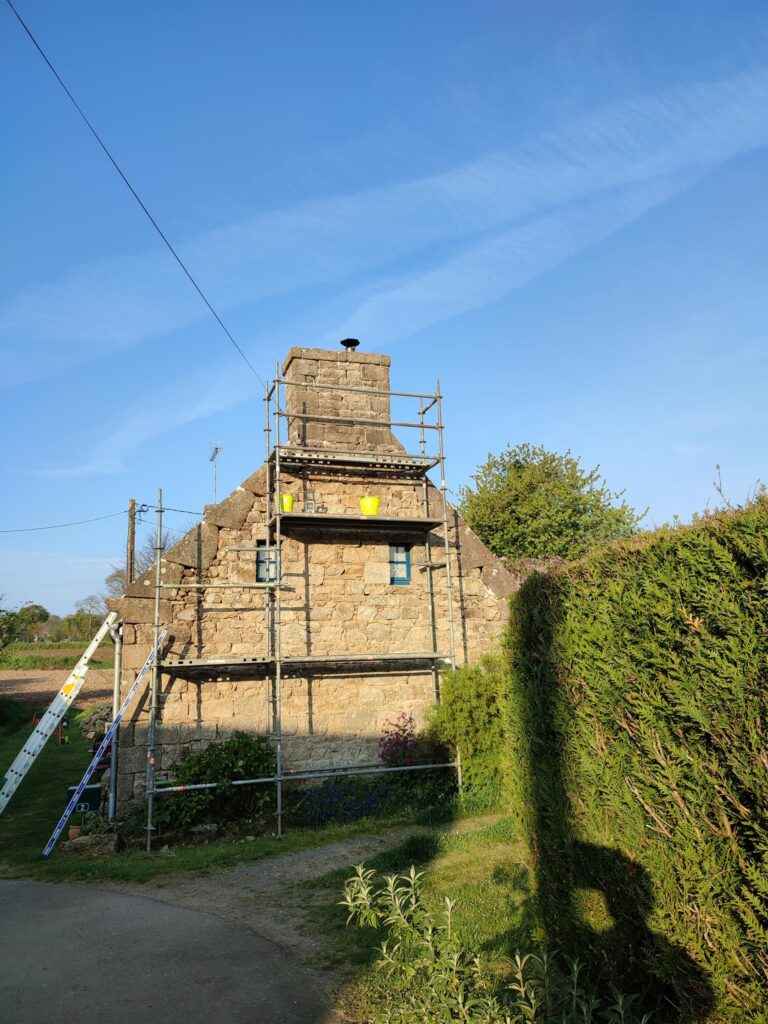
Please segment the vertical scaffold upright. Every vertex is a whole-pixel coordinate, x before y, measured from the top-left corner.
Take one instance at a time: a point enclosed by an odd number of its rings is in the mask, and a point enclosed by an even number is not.
[[[155,587],[153,648],[155,655],[152,665],[147,740],[147,769],[146,782],[147,804],[146,851],[151,852],[152,842],[155,783],[155,749],[159,699],[160,671],[161,596],[162,582],[162,532],[163,506],[162,489],[158,489],[157,503],[156,539],[155,548]]]
[[[283,573],[283,523],[286,516],[295,524],[304,517],[306,526],[322,523],[324,514],[315,509],[312,513],[296,513],[283,506],[282,476],[284,467],[298,473],[309,469],[329,474],[357,472],[365,476],[382,476],[408,483],[419,479],[422,487],[422,518],[402,520],[413,528],[422,530],[426,555],[421,569],[426,573],[431,651],[426,654],[369,654],[366,660],[382,663],[406,663],[414,660],[427,661],[431,666],[435,700],[440,700],[439,665],[447,663],[456,668],[456,636],[442,412],[442,396],[438,380],[433,394],[405,392],[284,379],[277,364],[274,379],[265,389],[265,406],[267,557],[273,567],[275,585],[269,592],[272,681],[271,686],[272,728],[276,757],[275,775],[278,835],[282,834],[283,786],[286,777],[283,764],[282,708],[283,655],[281,641]],[[373,419],[351,416],[327,416],[288,409],[288,390],[291,386],[307,390],[359,393],[370,396],[419,400],[418,422]],[[335,447],[315,449],[305,444],[307,423],[312,421],[328,424],[414,429],[419,432],[419,456],[381,453]],[[434,571],[445,568],[450,653],[448,658],[439,652]],[[439,489],[442,512],[439,520],[431,517],[428,471],[435,468],[441,473]],[[442,528],[444,562],[433,562],[432,529]],[[359,529],[359,516],[332,516],[334,529]],[[434,431],[437,436],[437,453],[427,454],[426,431]],[[291,420],[300,421],[302,429],[299,444],[291,444]],[[340,659],[329,657],[312,659],[336,664]],[[281,423],[286,420],[286,445],[282,439]],[[427,422],[426,416],[434,408],[435,422]],[[281,388],[285,398],[285,406],[281,400]],[[290,778],[303,777],[292,772]],[[368,771],[373,766],[359,766]]]

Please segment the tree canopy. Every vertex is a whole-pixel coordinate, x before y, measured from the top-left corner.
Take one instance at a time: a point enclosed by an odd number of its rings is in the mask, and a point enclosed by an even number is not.
[[[19,630],[17,618],[15,613],[6,609],[0,608],[0,650],[12,642],[17,638]],[[1,601],[5,595],[0,595]]]
[[[598,469],[585,470],[569,450],[563,455],[548,451],[544,447],[524,443],[514,447],[508,446],[498,455],[489,454],[487,461],[472,476],[473,484],[460,490],[459,512],[495,555],[513,558],[558,556],[568,559],[577,558],[612,540],[629,537],[636,533],[642,517],[622,499],[623,493],[610,491]]]

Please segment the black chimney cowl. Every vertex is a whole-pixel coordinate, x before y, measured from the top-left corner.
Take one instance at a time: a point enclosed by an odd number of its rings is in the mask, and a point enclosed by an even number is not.
[[[360,343],[358,339],[352,338],[346,338],[339,343],[347,350],[353,350],[357,348]]]

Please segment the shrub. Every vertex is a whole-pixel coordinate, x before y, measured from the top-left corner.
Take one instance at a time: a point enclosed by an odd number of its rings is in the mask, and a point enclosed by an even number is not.
[[[173,828],[186,828],[196,824],[258,818],[267,813],[274,806],[274,787],[269,785],[233,786],[234,780],[273,777],[276,767],[275,754],[268,738],[237,732],[229,740],[211,743],[201,751],[193,753],[189,748],[183,748],[179,761],[171,765],[170,772],[175,785],[185,785],[203,782],[217,782],[217,788],[163,796],[155,799],[156,817],[158,824]]]
[[[388,930],[375,966],[389,975],[388,999],[370,1024],[520,1024],[629,1024],[639,1021],[632,1011],[635,996],[623,997],[615,988],[607,1001],[584,990],[581,982],[579,962],[566,964],[564,973],[556,957],[515,956],[503,981],[489,972],[479,955],[460,946],[453,928],[454,901],[447,897],[440,912],[433,912],[425,902],[421,884],[422,875],[412,867],[407,874],[386,876],[379,888],[374,884],[375,872],[360,865],[345,885],[342,904],[349,911],[348,924]],[[645,1024],[649,1018],[644,1015],[637,1024]]]
[[[768,670],[768,500],[759,500],[745,510],[714,515],[685,528],[666,530],[611,548],[558,571],[531,577],[514,597],[506,644],[513,672],[506,705],[513,767],[508,776],[513,808],[524,825],[536,855],[541,912],[551,941],[582,956],[658,1004],[660,1020],[704,1019],[714,1003],[717,1021],[768,1021],[768,711],[766,689]]]
[[[486,655],[478,664],[464,667],[445,673],[441,685],[441,703],[433,709],[431,723],[433,734],[450,749],[460,751],[464,783],[468,791],[484,796],[487,802],[493,803],[497,801],[502,788],[502,766],[506,746],[505,704],[509,683],[509,667],[501,655]]]

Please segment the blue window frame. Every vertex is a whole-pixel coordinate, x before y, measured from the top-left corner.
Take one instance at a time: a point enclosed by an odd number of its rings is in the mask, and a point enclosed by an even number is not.
[[[392,544],[390,548],[389,562],[390,566],[390,583],[393,585],[409,585],[411,581],[411,552],[410,545],[398,545]]]
[[[276,579],[276,561],[273,547],[268,546],[266,541],[256,541],[256,582],[261,583],[274,582]]]

